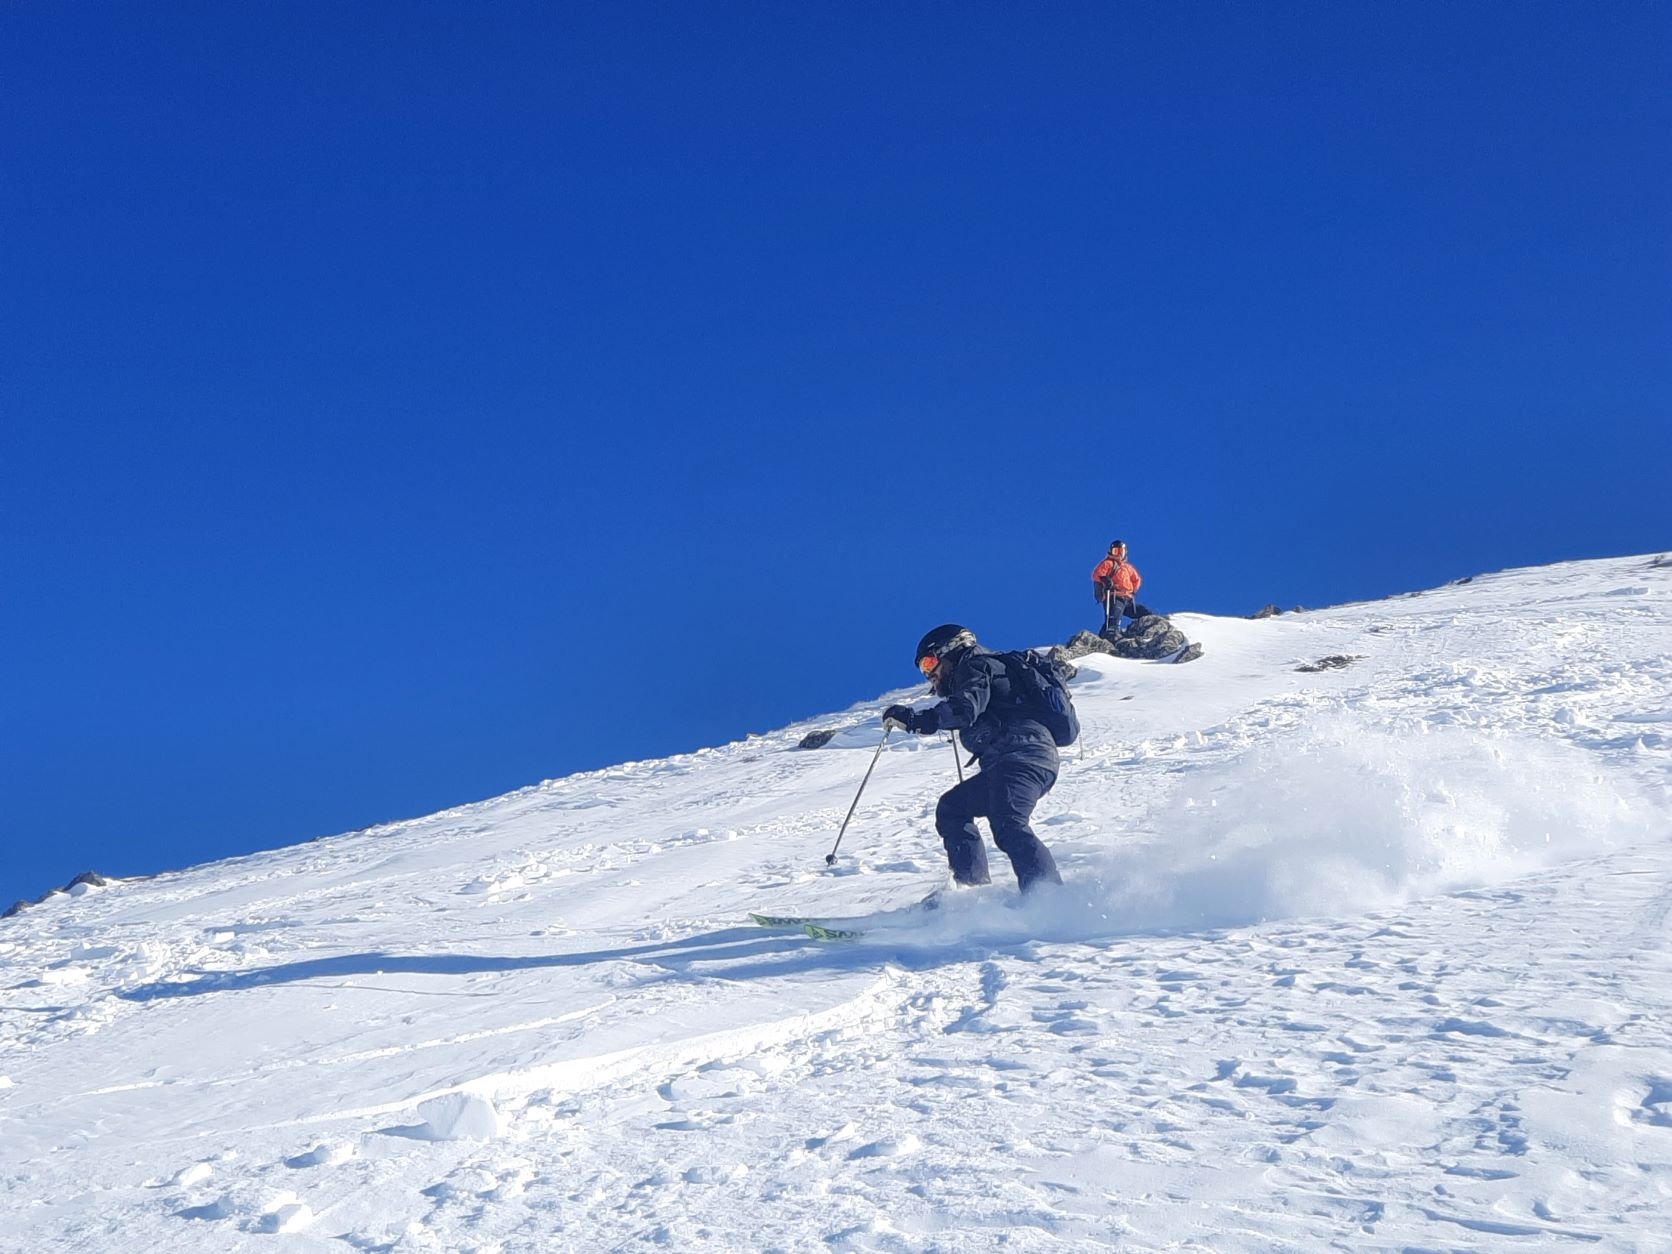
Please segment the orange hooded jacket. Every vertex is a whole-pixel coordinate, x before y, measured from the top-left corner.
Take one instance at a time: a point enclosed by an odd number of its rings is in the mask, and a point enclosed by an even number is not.
[[[1112,557],[1106,557],[1093,570],[1094,595],[1101,601],[1110,587],[1118,597],[1133,598],[1142,584],[1142,578],[1136,567],[1124,559],[1118,561]]]

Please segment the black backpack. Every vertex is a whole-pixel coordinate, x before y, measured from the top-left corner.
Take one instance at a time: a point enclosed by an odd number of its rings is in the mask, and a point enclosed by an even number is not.
[[[1073,744],[1079,736],[1080,725],[1066,684],[1051,661],[1031,649],[997,654],[1003,664],[1017,712],[1042,724],[1050,733],[1056,745],[1062,747]]]

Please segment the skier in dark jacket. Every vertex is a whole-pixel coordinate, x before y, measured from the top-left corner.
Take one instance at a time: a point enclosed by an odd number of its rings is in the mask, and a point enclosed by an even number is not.
[[[1038,801],[1055,783],[1060,763],[1051,732],[1018,705],[1002,658],[977,644],[974,634],[954,623],[931,630],[917,646],[916,663],[942,701],[922,711],[895,704],[884,711],[884,722],[922,735],[951,730],[961,733],[964,747],[977,756],[981,770],[941,795],[935,818],[956,883],[974,886],[990,882],[986,850],[974,818],[988,817],[997,846],[1008,856],[1024,893],[1042,883],[1060,884],[1062,880],[1051,853],[1030,828],[1029,819]]]

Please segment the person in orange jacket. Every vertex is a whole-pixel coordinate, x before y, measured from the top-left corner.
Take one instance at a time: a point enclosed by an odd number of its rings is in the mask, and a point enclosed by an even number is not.
[[[1149,609],[1136,602],[1136,595],[1143,582],[1138,569],[1128,561],[1125,541],[1117,539],[1111,543],[1108,554],[1092,571],[1094,596],[1106,612],[1102,635],[1119,634],[1122,616],[1138,619],[1151,613]]]

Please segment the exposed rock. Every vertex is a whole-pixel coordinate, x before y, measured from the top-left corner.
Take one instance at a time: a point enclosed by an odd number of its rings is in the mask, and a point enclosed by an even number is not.
[[[1067,663],[1073,659],[1093,653],[1115,654],[1115,650],[1109,642],[1091,631],[1079,631],[1065,645],[1052,647],[1049,654],[1054,662]]]
[[[1142,660],[1158,660],[1169,659],[1187,648],[1191,642],[1163,615],[1151,615],[1137,619],[1125,631],[1110,641],[1116,656]]]
[[[1298,672],[1307,673],[1316,673],[1324,671],[1343,668],[1358,660],[1362,660],[1362,655],[1332,655],[1320,659],[1315,662],[1301,665],[1295,668]]]
[[[1066,683],[1071,681],[1078,675],[1078,669],[1063,654],[1063,649],[1059,646],[1054,646],[1045,652],[1045,656],[1061,679]]]
[[[1199,659],[1203,654],[1203,646],[1199,643],[1191,643],[1185,650],[1173,659],[1174,663],[1183,663]]]
[[[806,735],[799,743],[797,747],[801,749],[816,749],[822,747],[831,740],[836,733],[834,729],[829,730],[817,730]]]
[[[1672,567],[1672,554],[1664,554],[1655,558],[1650,564],[1650,568],[1657,568]]]
[[[110,884],[111,880],[95,871],[90,870],[79,874],[62,887],[54,888],[37,898],[32,900],[20,899],[1,914],[0,919],[16,916],[26,909],[39,905],[54,896],[66,893],[78,894],[77,889],[83,892],[92,887],[100,887]]]
[[[1263,619],[1279,615],[1283,612],[1274,602],[1265,606],[1248,617],[1256,620]]]

